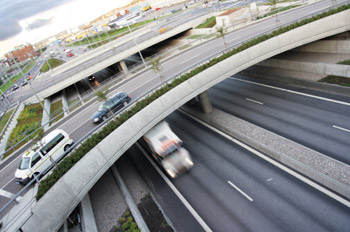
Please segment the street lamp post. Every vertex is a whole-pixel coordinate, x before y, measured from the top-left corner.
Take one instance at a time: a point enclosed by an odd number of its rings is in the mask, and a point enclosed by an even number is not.
[[[145,67],[146,69],[147,66],[145,61],[140,50],[139,51],[138,44],[137,45],[136,41],[133,36],[132,33],[131,29],[130,28],[129,24],[127,24],[128,28],[134,42],[136,47],[137,47],[138,51],[138,52]]]

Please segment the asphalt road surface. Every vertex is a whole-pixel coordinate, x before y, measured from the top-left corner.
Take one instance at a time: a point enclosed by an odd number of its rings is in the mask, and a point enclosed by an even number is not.
[[[183,140],[194,161],[194,167],[187,173],[171,181],[199,215],[213,231],[344,231],[348,231],[350,227],[350,209],[261,158],[227,139],[220,136],[209,129],[178,112],[175,112],[166,118],[175,133]],[[161,204],[167,215],[175,226],[182,224],[182,217],[177,218],[177,213],[176,209],[179,202],[172,200],[172,193],[169,193],[163,180],[157,176],[154,169],[140,152],[133,151],[133,154],[128,154],[136,164],[157,200]],[[183,210],[181,205],[179,212]]]
[[[350,103],[348,100],[345,105],[327,98],[323,100],[300,95],[292,92],[287,92],[280,89],[275,89],[274,86],[262,86],[257,82],[246,82],[245,79],[237,79],[234,77],[225,80],[208,90],[209,97],[214,107],[250,122],[282,136],[349,165],[350,161],[349,149],[350,147],[350,131],[342,130],[338,128],[350,129],[350,123],[349,119],[350,111]],[[321,96],[320,92],[317,96]]]

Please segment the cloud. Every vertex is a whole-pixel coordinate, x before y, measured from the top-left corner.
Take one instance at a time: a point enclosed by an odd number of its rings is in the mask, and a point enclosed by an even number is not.
[[[6,21],[0,18],[0,40],[5,40],[21,32],[22,30],[21,26],[19,25],[18,21],[14,20],[15,19],[8,18]]]
[[[50,24],[52,21],[52,17],[48,19],[37,19],[33,22],[29,24],[28,25],[26,28],[28,31],[38,28],[39,28],[46,25]]]
[[[76,1],[74,0],[1,0],[0,13],[0,40],[4,40],[9,38],[18,34],[24,29],[20,27],[19,21],[35,15],[53,8],[66,3]],[[45,25],[50,22],[39,20],[37,22],[33,22],[34,26],[33,24],[27,26],[32,29]]]

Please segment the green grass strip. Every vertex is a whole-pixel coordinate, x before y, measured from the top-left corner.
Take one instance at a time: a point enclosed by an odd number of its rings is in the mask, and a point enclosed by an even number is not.
[[[50,70],[50,68],[53,69],[56,67],[57,67],[64,63],[64,61],[53,58],[51,58],[47,60],[42,67],[41,66],[40,72],[44,72],[44,73]]]
[[[350,60],[346,60],[342,61],[337,63],[337,64],[348,65],[350,65]]]
[[[216,25],[216,18],[217,17],[213,16],[209,18],[207,18],[205,22],[197,26],[196,29],[207,28],[211,28]]]
[[[11,110],[6,112],[2,118],[0,122],[0,132],[2,131],[5,126],[7,122],[10,118],[11,115],[14,110],[14,109]]]
[[[330,75],[318,81],[319,82],[334,84],[347,87],[350,87],[350,78],[346,77],[336,76]]]

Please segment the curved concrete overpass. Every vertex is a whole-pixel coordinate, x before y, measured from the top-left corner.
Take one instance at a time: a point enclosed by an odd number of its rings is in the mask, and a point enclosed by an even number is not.
[[[37,203],[32,209],[32,214],[22,227],[23,231],[56,231],[76,206],[97,181],[124,152],[131,146],[146,132],[161,120],[191,99],[204,91],[225,79],[259,62],[286,51],[314,41],[346,31],[350,30],[350,10],[348,10],[311,23],[270,39],[235,55],[202,72],[183,83],[156,100],[134,116],[107,137],[99,144],[87,154],[48,191]],[[40,230],[36,226],[40,224]]]
[[[130,56],[172,37],[178,34],[193,28],[194,25],[197,25],[203,21],[208,16],[206,15],[186,22],[175,28],[170,28],[165,26],[166,30],[162,34],[161,32],[152,30],[148,27],[142,28],[132,33],[126,35],[117,40],[111,42],[105,45],[95,49],[81,56],[54,69],[53,68],[54,75],[50,77],[51,73],[47,73],[40,82],[33,82],[33,87],[37,92],[37,94],[40,99],[44,99],[54,94],[107,67],[121,61]],[[33,96],[25,101],[30,102],[37,101],[36,97]],[[133,40],[138,40],[136,47]]]

